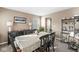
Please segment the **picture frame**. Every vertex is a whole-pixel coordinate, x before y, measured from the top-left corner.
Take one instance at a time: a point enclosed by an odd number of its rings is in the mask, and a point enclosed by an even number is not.
[[[14,16],[14,23],[26,24],[26,22],[27,18],[18,16]]]

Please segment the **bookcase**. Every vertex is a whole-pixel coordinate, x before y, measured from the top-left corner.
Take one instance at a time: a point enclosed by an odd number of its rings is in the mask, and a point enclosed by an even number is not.
[[[60,41],[65,42],[69,42],[69,36],[71,32],[75,32],[75,22],[74,18],[65,18],[61,20],[61,34],[62,40]]]

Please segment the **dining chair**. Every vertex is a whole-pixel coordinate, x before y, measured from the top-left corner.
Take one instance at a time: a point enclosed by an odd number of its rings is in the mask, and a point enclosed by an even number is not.
[[[16,35],[17,34],[12,33],[14,34],[10,33],[9,34],[9,38],[11,46],[13,50],[13,52],[16,52],[17,51],[15,46],[14,43]]]
[[[48,35],[41,36],[40,39],[41,40],[40,45],[40,52],[48,52],[48,48],[49,42],[49,35],[47,34]]]
[[[51,46],[53,50],[54,53],[55,51],[54,47],[55,37],[55,32],[49,34],[50,38],[49,38]]]

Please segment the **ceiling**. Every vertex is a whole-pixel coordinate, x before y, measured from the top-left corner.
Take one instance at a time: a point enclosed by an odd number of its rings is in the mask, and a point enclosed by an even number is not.
[[[69,7],[5,7],[5,8],[13,10],[19,11],[27,13],[36,15],[40,16],[44,16],[50,14],[50,13],[54,13],[60,11],[71,8]]]

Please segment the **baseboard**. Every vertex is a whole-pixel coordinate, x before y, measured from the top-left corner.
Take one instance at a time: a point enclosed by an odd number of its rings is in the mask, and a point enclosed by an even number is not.
[[[9,43],[7,42],[3,42],[1,43],[0,44],[1,45]]]

